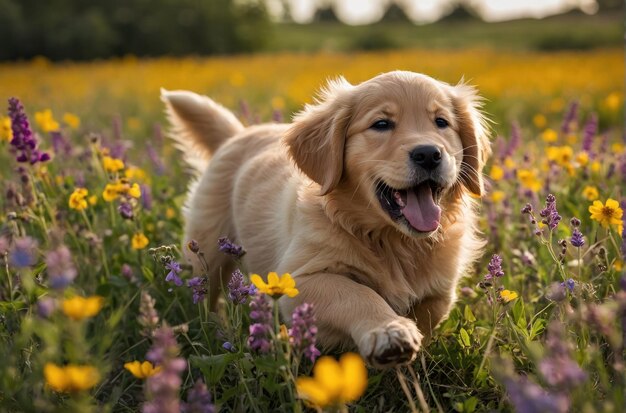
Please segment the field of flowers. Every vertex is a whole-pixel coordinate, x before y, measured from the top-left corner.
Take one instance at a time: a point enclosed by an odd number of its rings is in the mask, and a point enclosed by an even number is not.
[[[482,50],[456,51],[411,51],[340,55],[267,55],[206,59],[164,59],[52,64],[44,60],[0,66],[0,95],[4,109],[0,119],[0,360],[0,412],[74,412],[353,411],[357,412],[416,411],[620,412],[626,408],[626,291],[624,223],[626,164],[623,115],[624,66],[621,49],[547,54]],[[255,268],[245,268],[245,248],[222,238],[206,245],[182,239],[181,209],[189,177],[173,146],[166,139],[158,88],[193,90],[210,95],[238,112],[247,124],[286,118],[310,98],[327,76],[342,74],[355,83],[392,68],[419,71],[452,83],[464,76],[487,98],[486,109],[494,121],[493,156],[485,172],[489,191],[482,201],[482,228],[488,243],[484,257],[462,282],[457,305],[413,365],[382,372],[368,368],[355,353],[321,355],[315,344],[314,308],[305,304],[294,311],[292,326],[282,325],[274,302],[279,295],[295,296],[298,287],[288,274],[254,274]],[[205,298],[208,289],[204,276],[194,276],[181,260],[181,248],[187,248],[203,259],[203,252],[217,247],[240,265],[230,278],[217,312],[209,311]]]

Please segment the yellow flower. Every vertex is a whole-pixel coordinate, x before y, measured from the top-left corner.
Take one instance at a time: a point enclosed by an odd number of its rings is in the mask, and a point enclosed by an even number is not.
[[[329,356],[323,356],[318,360],[313,369],[313,377],[299,377],[296,382],[296,386],[299,397],[307,400],[320,407],[335,406],[357,400],[364,392],[367,386],[367,370],[361,357],[354,353],[347,353],[341,356],[339,362]]]
[[[88,194],[88,190],[84,188],[76,188],[70,196],[69,201],[69,207],[76,210],[80,211],[86,209],[88,205],[86,199],[85,199]]]
[[[136,198],[140,198],[141,196],[141,191],[139,185],[135,183],[130,186],[127,183],[124,189],[126,193],[132,197]]]
[[[542,183],[537,177],[537,173],[536,169],[519,169],[517,172],[517,177],[524,188],[529,189],[537,193],[542,187]]]
[[[557,141],[558,137],[558,134],[553,129],[547,128],[541,135],[541,136],[544,141],[545,142],[549,143]]]
[[[618,92],[612,92],[605,98],[604,103],[605,106],[614,111],[620,110],[622,106],[621,103],[622,97],[620,93]]]
[[[591,164],[591,171],[595,173],[597,173],[601,171],[602,167],[601,163],[598,161],[593,161]]]
[[[88,200],[89,205],[95,205],[97,203],[97,199],[98,199],[96,195],[93,195],[89,197]]]
[[[77,115],[70,113],[65,113],[63,116],[63,120],[65,124],[67,124],[70,128],[74,129],[78,129],[80,125],[80,119]]]
[[[8,117],[4,117],[0,118],[0,141],[2,140],[11,141],[13,137],[12,133],[11,122],[10,118]]]
[[[510,169],[514,169],[516,166],[515,161],[510,157],[506,157],[504,161],[504,164],[506,168]]]
[[[619,260],[615,260],[615,261],[613,264],[613,268],[617,271],[619,272],[620,270],[621,272],[624,267],[624,265],[623,261]]]
[[[121,189],[119,183],[114,183],[116,184],[107,184],[102,194],[104,200],[108,202],[111,202],[116,199],[119,195],[120,189]]]
[[[62,300],[61,307],[64,314],[71,319],[79,321],[85,318],[90,318],[98,314],[103,306],[104,298],[99,296],[84,297],[78,296],[74,296],[74,297]]]
[[[136,378],[143,379],[147,378],[154,375],[158,373],[162,370],[162,366],[154,366],[148,361],[141,362],[139,361],[132,361],[124,364],[124,368],[133,374]]]
[[[103,166],[106,172],[115,173],[119,171],[120,170],[124,169],[124,164],[122,160],[110,157],[111,156],[104,156],[103,159]]]
[[[57,121],[53,117],[52,113],[50,109],[43,110],[45,111],[35,113],[35,121],[40,128],[45,132],[50,132],[59,130],[59,125]]]
[[[616,200],[610,198],[603,204],[600,200],[596,200],[588,209],[591,214],[591,219],[598,221],[604,228],[607,228],[611,225],[615,225],[619,228],[622,224],[623,211]]]
[[[57,392],[78,392],[92,388],[100,381],[100,375],[98,371],[95,367],[88,365],[77,365],[69,364],[65,366],[58,366],[53,363],[46,363],[44,367],[44,375],[47,385],[53,390]]]
[[[547,121],[546,117],[542,114],[536,114],[532,119],[535,126],[540,129],[545,127],[547,123]]]
[[[547,158],[552,161],[561,166],[569,166],[571,161],[573,157],[573,149],[569,146],[552,146],[547,148],[546,153],[547,151]]]
[[[492,202],[494,203],[498,203],[502,201],[505,197],[505,192],[498,190],[494,191],[493,191],[490,196]]]
[[[170,207],[168,207],[165,212],[165,215],[167,219],[171,219],[175,217],[176,215],[176,213],[174,209]]]
[[[498,181],[502,179],[504,177],[504,173],[503,169],[499,166],[494,164],[491,168],[490,172],[490,176],[494,181]]]
[[[148,181],[147,180],[147,174],[143,169],[135,167],[130,167],[125,170],[125,177],[130,180],[134,180],[144,182]]]
[[[285,341],[289,341],[289,336],[287,327],[285,324],[281,324],[280,327],[279,332],[279,336],[280,340]]]
[[[625,147],[624,146],[622,143],[616,142],[611,145],[611,150],[614,154],[618,155],[622,153],[623,152]]]
[[[577,154],[575,159],[578,165],[583,167],[587,165],[589,161],[589,156],[587,152],[583,151]]]
[[[139,250],[144,248],[148,245],[149,241],[147,237],[142,233],[138,233],[134,234],[131,240],[131,245],[132,249]]]
[[[518,294],[514,291],[506,290],[507,289],[500,291],[500,296],[501,300],[505,303],[507,303],[517,298],[518,298]]]
[[[289,273],[285,273],[279,278],[276,272],[270,272],[268,275],[268,281],[266,284],[258,274],[252,274],[250,280],[257,288],[261,292],[273,296],[279,296],[284,294],[290,297],[296,296],[299,292],[295,287],[296,283]]]
[[[583,196],[588,200],[593,201],[599,198],[599,193],[596,187],[592,186],[585,186],[582,192]]]

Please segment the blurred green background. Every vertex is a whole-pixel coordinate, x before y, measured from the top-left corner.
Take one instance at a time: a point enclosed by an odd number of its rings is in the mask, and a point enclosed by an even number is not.
[[[43,56],[53,60],[86,60],[134,55],[144,57],[231,54],[266,51],[332,51],[375,50],[401,48],[449,48],[478,46],[549,51],[561,49],[580,50],[621,45],[623,41],[623,2],[619,0],[552,0],[529,2],[525,9],[538,9],[548,16],[542,19],[529,18],[527,13],[510,14],[504,17],[508,21],[484,22],[484,18],[496,19],[485,11],[523,3],[517,0],[451,0],[429,1],[436,13],[435,17],[418,14],[413,6],[423,4],[416,0],[374,0],[368,1],[338,0],[50,0],[0,0],[0,60],[17,60]],[[346,25],[341,19],[354,22],[350,15],[367,6],[375,10],[364,20],[366,24]]]

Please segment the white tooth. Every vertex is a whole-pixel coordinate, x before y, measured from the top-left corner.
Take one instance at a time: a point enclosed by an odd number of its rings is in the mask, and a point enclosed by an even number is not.
[[[394,198],[396,202],[401,208],[405,207],[405,204],[402,199],[401,195],[399,191],[395,191],[393,194]]]

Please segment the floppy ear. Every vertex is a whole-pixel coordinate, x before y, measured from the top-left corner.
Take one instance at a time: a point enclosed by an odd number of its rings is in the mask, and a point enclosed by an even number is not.
[[[459,133],[463,147],[463,158],[461,168],[461,177],[464,184],[467,189],[476,195],[481,196],[484,191],[482,175],[482,170],[487,160],[491,153],[490,143],[487,135],[488,131],[487,120],[481,112],[480,109],[482,102],[476,91],[473,87],[461,83],[453,88],[453,101],[459,129]]]
[[[321,186],[321,195],[325,195],[333,190],[339,182],[343,173],[344,149],[347,130],[351,119],[352,107],[350,90],[354,87],[342,77],[333,81],[330,81],[314,105],[306,105],[303,111],[297,114],[292,125],[286,133],[284,140],[290,155],[301,171]]]

